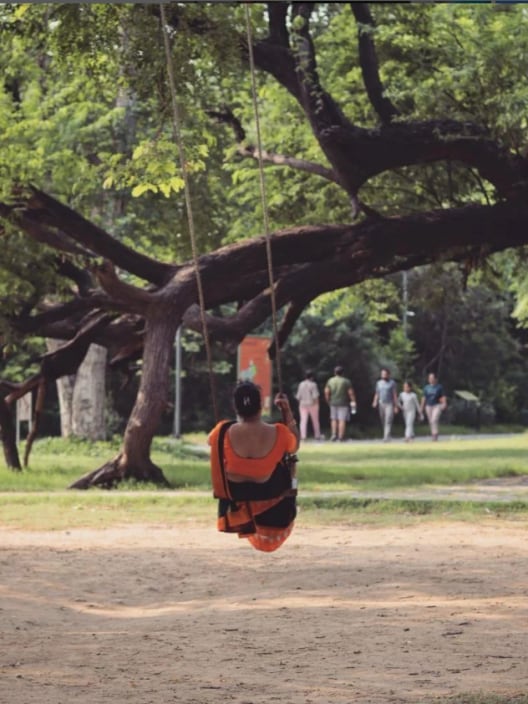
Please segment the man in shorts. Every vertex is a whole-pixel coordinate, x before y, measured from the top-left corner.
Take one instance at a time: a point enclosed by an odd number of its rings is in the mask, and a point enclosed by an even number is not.
[[[355,411],[355,403],[356,405],[355,393],[350,380],[343,376],[343,366],[336,366],[334,370],[334,376],[327,381],[324,391],[326,400],[330,407],[331,431],[331,441],[344,441],[345,435],[346,422],[349,418],[349,414],[352,404]]]

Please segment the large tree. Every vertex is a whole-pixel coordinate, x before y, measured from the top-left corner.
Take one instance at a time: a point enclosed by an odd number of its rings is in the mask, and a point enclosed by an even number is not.
[[[310,199],[306,198],[306,212],[297,218],[290,205],[279,201],[276,223],[290,213],[292,226],[271,233],[276,303],[283,312],[279,337],[282,344],[307,304],[321,293],[439,260],[463,261],[468,269],[494,252],[528,242],[528,160],[526,156],[526,118],[521,118],[519,81],[525,80],[526,65],[507,65],[496,85],[490,53],[475,42],[477,34],[503,42],[526,44],[526,19],[523,8],[438,8],[387,5],[380,9],[378,28],[367,3],[330,4],[275,2],[253,8],[255,32],[252,49],[259,75],[265,77],[268,92],[289,110],[289,138],[285,138],[284,112],[278,116],[276,139],[268,126],[262,158],[266,164],[288,168],[324,185],[329,198],[349,204],[348,216],[331,224],[309,224]],[[38,297],[12,315],[12,325],[22,332],[70,340],[62,348],[44,357],[40,371],[25,383],[9,389],[4,404],[46,380],[70,373],[92,342],[109,347],[115,364],[142,357],[141,383],[119,455],[75,484],[83,488],[96,484],[108,486],[127,477],[164,483],[163,472],[150,461],[150,445],[166,403],[172,344],[179,324],[201,330],[196,271],[192,261],[170,263],[149,255],[115,237],[41,188],[22,184],[0,208],[8,228],[23,232],[55,252],[54,267],[73,284],[72,295],[52,304]],[[222,246],[199,257],[198,265],[207,311],[207,327],[210,338],[233,346],[269,317],[271,308],[265,237],[257,237]],[[218,37],[220,23],[225,42],[227,12],[232,14],[230,49],[247,65],[248,47],[239,7],[201,8],[176,3],[165,6],[174,51],[180,59],[208,36]],[[247,111],[228,105],[210,105],[207,114],[232,129],[239,157],[256,161],[258,147],[247,135]],[[151,25],[159,27],[158,7],[139,8]],[[296,141],[303,144],[303,153],[287,154],[278,148]],[[456,77],[458,43],[469,66]],[[135,193],[159,187],[144,178]],[[360,110],[348,108],[358,102],[360,76],[364,97]],[[339,39],[339,53],[331,54],[329,35]],[[178,181],[167,180],[159,188],[177,191]],[[309,126],[313,146],[307,149],[304,127]],[[468,61],[468,47],[478,54],[480,61]],[[192,173],[198,170],[193,154],[187,161]],[[519,45],[518,64],[527,61]],[[395,198],[397,191],[408,191],[407,198]],[[333,79],[327,88],[324,71]],[[439,187],[438,170],[446,183]],[[355,20],[357,37],[349,30]],[[383,201],[375,196],[383,186]]]

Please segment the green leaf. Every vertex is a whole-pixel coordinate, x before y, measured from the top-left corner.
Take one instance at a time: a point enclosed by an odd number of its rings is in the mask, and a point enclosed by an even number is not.
[[[151,191],[155,193],[158,192],[158,186],[151,183],[144,183],[136,185],[131,192],[132,197],[136,198],[140,196],[149,191]]]

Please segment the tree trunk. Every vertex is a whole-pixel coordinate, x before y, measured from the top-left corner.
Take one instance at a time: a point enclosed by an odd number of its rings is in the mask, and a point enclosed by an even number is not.
[[[92,486],[112,487],[123,480],[130,479],[143,482],[151,482],[158,485],[169,486],[162,470],[150,460],[150,448],[162,414],[167,405],[170,365],[174,340],[179,321],[170,311],[160,305],[156,311],[150,313],[147,319],[141,381],[135,404],[128,422],[124,438],[123,448],[117,457],[96,470],[87,474],[72,484],[69,488],[86,489]]]
[[[0,425],[2,442],[5,461],[8,468],[19,471],[22,469],[18,452],[16,441],[16,433],[10,410],[3,398],[0,398]]]
[[[71,436],[72,432],[72,410],[73,392],[75,381],[75,375],[67,375],[57,379],[56,384],[59,404],[61,431],[61,436],[66,438]],[[55,352],[63,343],[63,341],[49,338],[46,338],[46,345],[48,352]]]
[[[107,351],[104,347],[92,344],[89,348],[86,356],[77,373],[73,389],[72,406],[72,417],[71,428],[74,436],[91,440],[101,440],[106,438],[105,413],[105,407],[106,387],[105,382]]]
[[[92,440],[103,440],[106,436],[105,419],[104,415],[106,390],[105,382],[107,350],[101,346],[92,344],[76,374],[62,377],[56,380],[59,403],[62,437],[68,437],[72,436]],[[47,350],[54,353],[64,342],[59,340],[47,339]]]
[[[75,381],[75,376],[65,376],[56,381],[59,404],[61,429],[61,436],[68,439],[72,434],[73,397]]]

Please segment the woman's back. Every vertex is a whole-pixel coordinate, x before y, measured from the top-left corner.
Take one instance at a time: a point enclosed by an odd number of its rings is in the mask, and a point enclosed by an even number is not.
[[[250,459],[255,458],[264,458],[272,451],[277,439],[277,430],[275,425],[271,425],[263,422],[257,422],[253,423],[236,423],[229,428],[228,433],[229,442],[234,453],[240,457]]]

